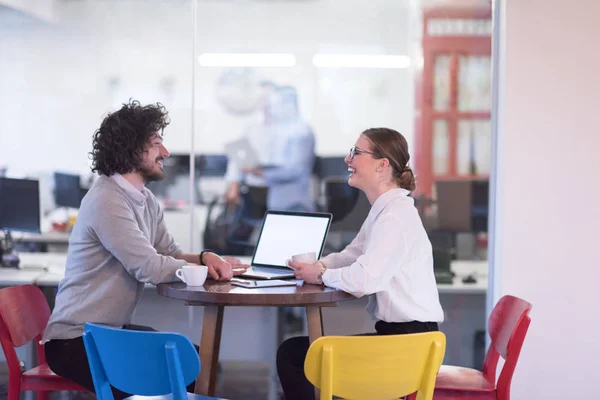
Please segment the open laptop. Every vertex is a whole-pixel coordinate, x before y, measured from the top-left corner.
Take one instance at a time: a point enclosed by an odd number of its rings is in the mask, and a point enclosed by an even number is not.
[[[287,262],[293,255],[315,251],[318,260],[322,253],[327,235],[331,223],[332,213],[315,213],[272,211],[267,211],[264,217],[259,239],[254,252],[250,267],[241,277],[263,279],[281,279],[294,278],[293,269],[287,266]]]
[[[247,138],[243,136],[243,138],[236,140],[225,145],[225,151],[230,160],[233,160],[238,167],[242,168],[250,168],[260,166],[260,161],[259,156],[255,148],[251,144]]]

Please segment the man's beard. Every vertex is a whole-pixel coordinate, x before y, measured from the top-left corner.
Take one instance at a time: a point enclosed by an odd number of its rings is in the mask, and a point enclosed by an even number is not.
[[[149,182],[163,180],[165,177],[164,172],[158,167],[150,167],[146,165],[142,164],[138,169],[138,171],[142,176],[145,182]],[[155,164],[162,159],[158,159],[155,162]]]

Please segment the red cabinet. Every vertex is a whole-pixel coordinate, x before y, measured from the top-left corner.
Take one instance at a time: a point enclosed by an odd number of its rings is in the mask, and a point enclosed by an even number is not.
[[[429,196],[434,195],[433,183],[439,179],[462,179],[485,178],[489,175],[491,156],[491,33],[491,8],[435,8],[425,10],[423,16],[423,67],[417,90],[417,111],[415,145],[415,168],[418,182],[417,191]]]

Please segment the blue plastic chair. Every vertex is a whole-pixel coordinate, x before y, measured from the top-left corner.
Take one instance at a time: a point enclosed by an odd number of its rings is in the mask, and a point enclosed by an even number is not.
[[[97,400],[114,400],[111,389],[111,385],[124,392],[144,396],[162,396],[166,399],[181,400],[207,400],[216,398],[187,393],[186,388],[200,373],[200,361],[194,346],[187,337],[176,333],[137,331],[114,328],[90,323],[86,323],[83,337],[95,388]],[[153,400],[161,399],[154,397]]]

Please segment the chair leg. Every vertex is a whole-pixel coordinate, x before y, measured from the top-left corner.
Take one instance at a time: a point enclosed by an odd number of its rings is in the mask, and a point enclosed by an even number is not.
[[[49,392],[47,391],[38,391],[37,394],[37,400],[48,400],[49,398]]]
[[[20,398],[20,391],[21,387],[20,376],[10,376],[9,374],[8,391],[8,400],[19,400]]]

